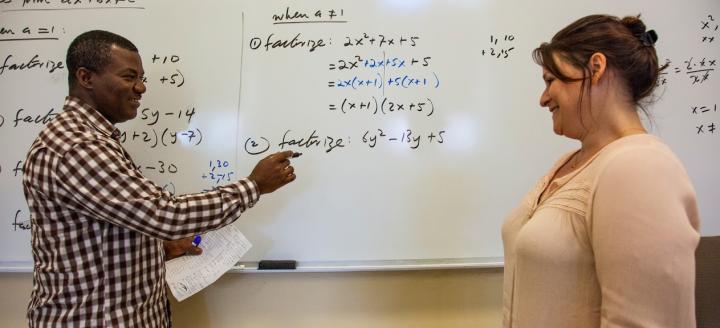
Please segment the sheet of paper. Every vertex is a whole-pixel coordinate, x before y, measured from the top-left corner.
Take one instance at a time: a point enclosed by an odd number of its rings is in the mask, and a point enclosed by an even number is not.
[[[240,259],[252,246],[251,244],[233,223],[222,228],[203,235],[200,247],[204,249],[202,254],[197,256],[183,256],[166,262],[166,281],[172,293],[177,300],[181,301],[196,293],[214,282],[237,263]]]

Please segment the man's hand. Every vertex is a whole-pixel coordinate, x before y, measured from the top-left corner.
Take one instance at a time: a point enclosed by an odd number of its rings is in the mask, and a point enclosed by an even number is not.
[[[294,169],[290,164],[289,158],[293,155],[293,151],[284,151],[272,154],[259,161],[248,178],[254,181],[258,186],[260,194],[270,193],[285,185],[290,182],[294,181],[296,177],[294,173]]]
[[[194,246],[192,242],[194,237],[188,237],[183,239],[168,241],[164,241],[163,244],[164,251],[166,256],[165,260],[168,261],[173,259],[187,254],[194,255],[198,255],[202,253],[202,248]]]

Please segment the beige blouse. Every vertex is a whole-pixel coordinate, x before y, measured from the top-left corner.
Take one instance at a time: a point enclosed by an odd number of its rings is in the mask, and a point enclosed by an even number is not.
[[[618,139],[605,147],[583,166],[549,184],[554,173],[571,155],[565,155],[539,182],[507,219],[502,228],[505,258],[503,301],[504,327],[549,327],[553,328],[614,327],[665,327],[672,328],[695,327],[694,296],[695,267],[694,252],[699,240],[699,219],[694,190],[681,163],[666,145],[652,135],[640,134]],[[537,200],[547,187],[549,196],[540,204]]]

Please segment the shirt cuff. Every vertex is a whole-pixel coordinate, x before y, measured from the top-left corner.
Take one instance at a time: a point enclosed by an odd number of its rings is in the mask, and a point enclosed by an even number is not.
[[[248,207],[252,207],[259,199],[260,195],[258,186],[256,182],[248,178],[243,178],[235,184],[238,189],[240,193],[247,195],[249,199]]]

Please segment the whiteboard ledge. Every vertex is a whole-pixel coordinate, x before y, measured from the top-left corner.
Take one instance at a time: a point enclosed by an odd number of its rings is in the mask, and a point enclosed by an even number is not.
[[[305,272],[349,272],[372,271],[389,271],[422,270],[458,269],[493,268],[501,268],[505,265],[502,257],[493,257],[490,258],[437,259],[427,260],[387,260],[365,261],[299,261],[296,269],[292,270],[257,270],[257,262],[240,262],[229,272],[240,273],[244,272],[251,273]]]
[[[33,272],[33,267],[32,262],[25,262],[22,261],[18,262],[0,262],[0,273],[24,273]]]
[[[228,272],[239,273],[268,273],[291,272],[350,272],[373,271],[394,271],[417,270],[463,269],[490,268],[501,268],[505,265],[502,257],[491,257],[487,258],[438,259],[424,260],[386,260],[364,261],[302,261],[298,262],[297,270],[257,270],[257,262],[240,262]],[[32,272],[32,262],[0,262],[0,273],[28,273]]]

